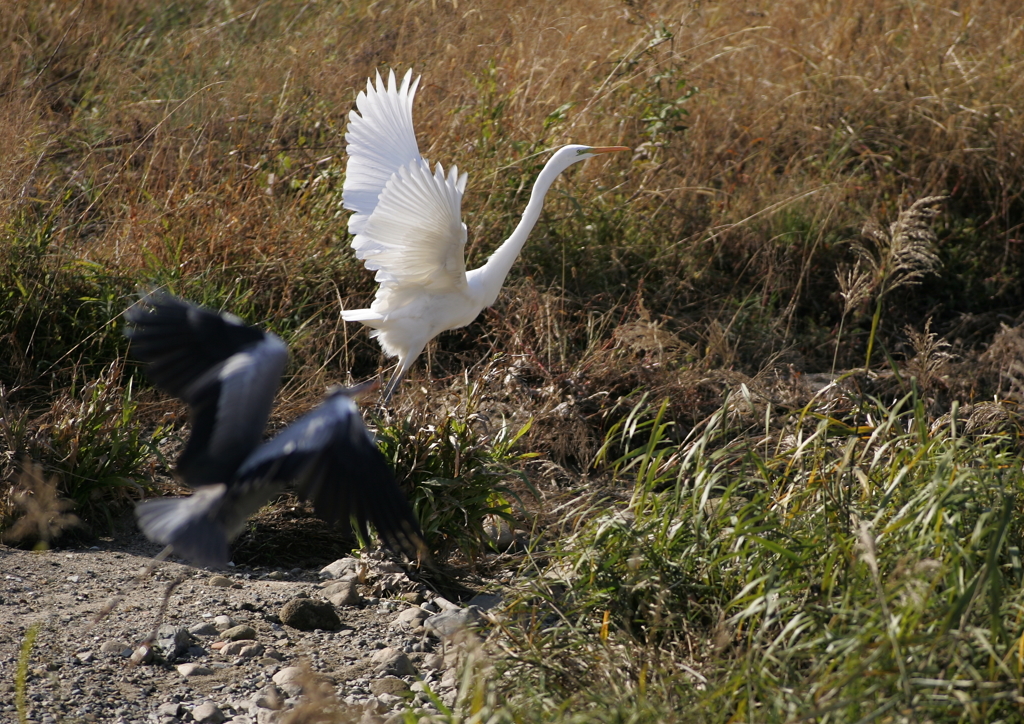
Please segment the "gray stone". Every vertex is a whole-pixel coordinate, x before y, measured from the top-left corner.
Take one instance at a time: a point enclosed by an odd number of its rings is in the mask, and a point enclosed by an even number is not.
[[[215,587],[232,587],[232,581],[226,577],[221,575],[215,575],[207,580],[208,585]]]
[[[374,679],[369,682],[369,688],[371,693],[379,697],[383,694],[395,695],[399,695],[410,690],[408,684],[401,679],[393,676],[378,679]]]
[[[174,717],[180,717],[183,712],[183,706],[178,702],[165,702],[158,707],[157,711],[158,715]]]
[[[496,594],[480,593],[471,598],[467,603],[467,607],[471,606],[475,606],[484,612],[500,605],[503,601],[502,596]]]
[[[221,654],[225,656],[240,656],[244,658],[249,658],[254,656],[263,655],[265,648],[260,644],[254,643],[250,640],[237,640],[229,643],[221,649]]]
[[[356,579],[344,579],[325,587],[323,594],[336,606],[341,606],[356,605],[361,601],[361,597],[357,589],[357,583]]]
[[[371,661],[376,665],[375,669],[378,673],[396,676],[406,676],[415,674],[416,670],[408,656],[402,651],[392,647],[387,647],[380,650],[373,655]]]
[[[392,622],[392,626],[408,629],[416,630],[422,626],[423,622],[430,614],[418,606],[412,606],[402,611],[398,615]]]
[[[172,663],[186,652],[191,644],[192,639],[187,629],[167,624],[159,626],[156,640],[153,648],[168,661]]]
[[[226,615],[218,615],[213,620],[215,626],[218,631],[225,631],[235,626],[235,623],[231,617]]]
[[[296,696],[301,693],[302,687],[299,682],[305,674],[305,670],[300,667],[287,667],[277,672],[272,678],[273,683],[290,696]]]
[[[311,631],[317,629],[335,631],[341,628],[341,622],[332,604],[325,601],[318,601],[306,598],[294,598],[281,609],[279,616],[282,623],[300,630]]]
[[[344,578],[353,575],[357,575],[361,561],[355,558],[349,557],[347,558],[339,559],[325,567],[320,571],[319,576],[324,579],[335,579]]]
[[[255,629],[247,625],[238,625],[221,632],[220,638],[225,641],[256,640],[256,633]]]
[[[257,709],[257,724],[280,724],[283,720],[285,712],[266,709]]]
[[[284,697],[282,692],[275,684],[268,684],[261,689],[252,697],[251,701],[256,707],[265,709],[278,710],[284,707]]]
[[[216,705],[211,702],[207,701],[195,707],[192,711],[192,718],[199,724],[220,724],[225,721],[225,715]]]
[[[276,570],[267,574],[266,578],[269,580],[273,580],[277,581],[284,580],[286,576],[282,571]]]
[[[131,656],[132,650],[128,644],[120,641],[107,641],[101,645],[100,650],[103,654],[119,656],[125,658]]]
[[[218,630],[214,623],[207,621],[193,626],[188,629],[189,633],[195,636],[213,636],[218,634]]]
[[[428,654],[422,659],[422,664],[425,669],[438,670],[444,668],[444,657],[439,654]]]
[[[423,624],[425,631],[441,639],[449,639],[468,630],[474,629],[482,623],[483,619],[479,609],[475,605],[454,611],[447,611],[427,618]]]
[[[509,549],[515,541],[515,536],[507,520],[495,515],[490,515],[485,518],[483,527],[483,531],[492,547],[499,552],[503,552]]]
[[[181,676],[188,678],[199,676],[207,676],[211,675],[215,672],[211,669],[196,663],[187,663],[176,666],[176,669]]]

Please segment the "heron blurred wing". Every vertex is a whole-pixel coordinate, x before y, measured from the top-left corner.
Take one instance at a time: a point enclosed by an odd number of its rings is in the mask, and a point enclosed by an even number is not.
[[[344,393],[333,396],[259,448],[244,463],[238,473],[239,485],[262,479],[268,484],[274,481],[297,480],[300,497],[312,501],[317,515],[330,523],[340,522],[347,526],[353,521],[365,537],[367,523],[372,523],[386,546],[414,558],[426,550],[419,525],[386,460],[367,429],[354,403]]]
[[[171,546],[176,554],[199,566],[224,567],[229,559],[229,535],[217,517],[222,508],[226,485],[219,484],[202,487],[189,497],[154,499],[141,502],[136,507],[135,513],[140,529],[152,541]]]
[[[358,258],[363,260],[367,269],[377,271],[375,279],[383,285],[418,286],[437,292],[458,291],[466,289],[464,248],[467,236],[466,227],[461,221],[461,204],[462,192],[457,168],[453,167],[447,177],[439,164],[432,174],[426,161],[418,160],[400,168],[386,184],[375,209],[352,244]]]
[[[185,449],[177,461],[177,471],[189,486],[230,481],[238,467],[260,442],[287,359],[287,347],[277,336],[247,325],[232,315],[213,312],[162,294],[148,296],[126,312],[129,327],[126,332],[134,355],[148,363],[147,374],[156,386],[180,398],[190,406],[191,434]]]
[[[399,88],[392,69],[386,89],[379,73],[376,77],[376,88],[368,78],[366,91],[358,93],[356,101],[357,109],[350,112],[346,137],[348,158],[343,189],[343,207],[356,212],[349,219],[349,230],[353,235],[361,233],[366,222],[375,209],[380,195],[391,176],[404,166],[421,158],[416,141],[412,117],[413,98],[420,79],[412,80],[412,70],[407,71]]]

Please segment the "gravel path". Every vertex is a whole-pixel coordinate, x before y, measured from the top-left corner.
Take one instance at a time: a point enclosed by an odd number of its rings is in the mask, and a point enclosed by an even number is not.
[[[344,559],[323,570],[241,568],[215,573],[168,561],[138,585],[134,579],[159,549],[140,539],[126,546],[103,542],[97,547],[34,553],[0,546],[0,722],[17,722],[17,665],[30,627],[36,629],[24,692],[29,720],[40,724],[72,721],[129,723],[224,722],[261,724],[277,722],[313,697],[322,709],[333,693],[348,722],[398,722],[411,707],[425,723],[436,710],[425,689],[433,691],[448,706],[455,700],[457,646],[443,647],[439,636],[452,637],[481,618],[478,607],[458,607],[411,580],[394,563],[378,558]],[[89,622],[113,596],[126,594],[111,614],[93,627]],[[181,580],[158,623],[164,591],[180,575]],[[139,646],[162,623],[153,645]],[[485,608],[496,600],[484,595],[475,602]]]

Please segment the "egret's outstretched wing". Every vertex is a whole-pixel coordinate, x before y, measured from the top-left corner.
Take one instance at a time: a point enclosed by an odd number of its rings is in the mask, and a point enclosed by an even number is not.
[[[392,69],[386,89],[378,71],[375,88],[368,78],[366,91],[357,94],[357,109],[350,112],[346,136],[348,159],[343,190],[343,207],[356,212],[349,220],[349,231],[354,235],[360,233],[367,219],[373,212],[387,181],[402,167],[421,158],[416,141],[412,117],[412,105],[419,78],[412,80],[412,70],[407,71],[399,88]]]
[[[129,326],[126,332],[134,355],[148,364],[147,373],[156,386],[180,398],[190,406],[191,436],[177,463],[177,470],[187,484],[193,486],[230,481],[239,465],[259,443],[287,360],[287,347],[277,336],[244,324],[232,315],[209,311],[164,294],[151,294],[125,313]]]
[[[383,285],[415,286],[441,292],[466,288],[464,251],[467,235],[460,217],[461,196],[457,168],[453,167],[447,178],[439,164],[433,174],[425,161],[419,160],[399,169],[386,184],[376,208],[361,232],[351,241],[357,257],[363,260],[367,269],[376,271],[376,280]]]
[[[297,480],[300,496],[313,502],[318,517],[332,523],[340,521],[346,526],[353,520],[365,536],[367,523],[372,523],[383,541],[392,550],[401,551],[414,559],[426,550],[419,525],[386,460],[367,429],[354,403],[343,391],[339,391],[255,451],[239,468],[237,485],[272,484],[276,481]]]

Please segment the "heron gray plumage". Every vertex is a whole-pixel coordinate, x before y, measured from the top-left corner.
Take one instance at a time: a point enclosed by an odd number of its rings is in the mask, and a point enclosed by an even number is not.
[[[364,387],[333,387],[324,402],[263,444],[261,440],[287,360],[287,347],[276,335],[245,324],[234,315],[210,311],[163,293],[149,294],[125,313],[132,353],[147,365],[147,372],[155,386],[185,401],[190,407],[191,435],[176,463],[176,474],[196,492],[185,498],[148,500],[137,505],[136,514],[140,527],[149,539],[171,546],[174,552],[198,565],[222,567],[229,561],[229,544],[244,528],[246,519],[294,480],[301,498],[312,501],[316,514],[330,523],[356,524],[365,539],[368,523],[372,523],[386,546],[415,558],[425,553],[421,529],[387,462],[364,423],[354,400]]]

